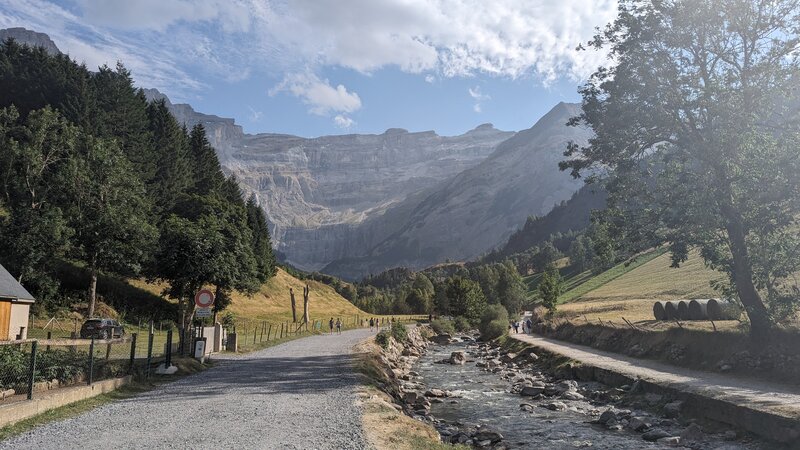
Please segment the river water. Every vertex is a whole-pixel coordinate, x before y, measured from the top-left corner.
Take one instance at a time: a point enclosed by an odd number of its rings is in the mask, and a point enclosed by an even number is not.
[[[443,435],[456,433],[458,428],[479,425],[500,433],[505,437],[501,444],[508,448],[557,449],[592,448],[597,449],[666,449],[675,447],[644,441],[639,433],[628,430],[608,430],[604,426],[589,423],[608,407],[604,405],[593,405],[587,400],[576,401],[552,399],[533,400],[510,392],[512,382],[476,366],[475,361],[461,365],[442,364],[434,362],[449,357],[452,352],[458,350],[474,351],[474,344],[459,343],[447,345],[431,345],[426,354],[421,357],[414,368],[427,388],[436,388],[450,391],[459,398],[444,398],[442,403],[432,403],[431,415],[440,422],[437,426]],[[637,410],[635,414],[666,430],[679,436],[682,427],[675,422],[659,418]],[[759,447],[732,442],[718,442],[701,448],[733,450]],[[567,405],[568,409],[559,411],[550,410],[544,406],[556,400]],[[580,386],[586,388],[607,388],[600,384],[579,382]],[[519,407],[523,403],[534,405],[531,411],[525,411]]]

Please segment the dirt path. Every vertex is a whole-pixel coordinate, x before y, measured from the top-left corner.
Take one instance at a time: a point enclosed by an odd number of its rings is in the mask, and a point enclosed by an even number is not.
[[[639,359],[575,344],[532,335],[512,334],[511,337],[553,353],[557,353],[589,365],[623,374],[632,378],[639,378],[658,385],[709,398],[738,405],[758,411],[795,420],[800,420],[800,388],[791,386],[678,367],[650,360]]]
[[[332,336],[322,335],[297,340],[246,355],[219,358],[216,367],[129,399],[105,405],[73,418],[44,425],[29,432],[0,443],[0,448],[20,449],[109,448],[194,448],[362,449],[366,447],[354,390],[360,379],[352,370],[351,348],[371,334],[368,330],[355,330]]]

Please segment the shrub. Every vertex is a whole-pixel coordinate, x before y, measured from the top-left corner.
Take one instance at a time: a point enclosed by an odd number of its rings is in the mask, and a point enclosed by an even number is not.
[[[497,319],[488,323],[486,326],[482,327],[481,334],[481,338],[486,341],[495,339],[505,335],[508,331],[509,325],[508,321],[499,319]]]
[[[391,326],[391,335],[396,341],[400,343],[404,343],[408,340],[408,336],[406,326],[399,322],[394,322]]]
[[[454,319],[453,324],[456,330],[460,332],[467,331],[474,328],[466,318],[462,316],[459,316]]]
[[[389,332],[385,330],[383,330],[378,333],[375,338],[376,343],[382,347],[385,351],[388,348],[391,336]]]
[[[453,322],[440,319],[435,319],[430,322],[431,327],[435,333],[440,334],[444,333],[453,334],[455,331]]]
[[[508,331],[509,321],[508,313],[502,305],[498,304],[494,304],[492,305],[488,305],[481,317],[479,329],[481,333],[481,337],[485,340],[491,340],[499,337],[503,335]]]

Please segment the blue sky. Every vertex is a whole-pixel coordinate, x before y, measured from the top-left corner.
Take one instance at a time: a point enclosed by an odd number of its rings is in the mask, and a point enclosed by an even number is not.
[[[158,88],[176,102],[188,102],[201,112],[234,118],[248,133],[271,132],[312,136],[348,133],[378,133],[393,127],[415,131],[434,130],[443,135],[457,135],[488,121],[507,131],[527,128],[559,101],[578,101],[577,85],[605,60],[602,54],[575,51],[575,46],[591,37],[594,29],[614,18],[615,0],[351,0],[4,0],[0,5],[0,28],[20,26],[49,34],[61,50],[92,67],[121,60],[131,70],[138,86]]]

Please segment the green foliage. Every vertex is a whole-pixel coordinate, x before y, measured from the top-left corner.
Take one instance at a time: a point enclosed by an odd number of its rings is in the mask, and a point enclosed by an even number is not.
[[[431,329],[438,334],[444,334],[442,333],[453,334],[455,333],[454,323],[450,321],[441,319],[435,319],[430,322]]]
[[[396,341],[400,343],[404,343],[408,341],[408,337],[407,330],[406,326],[398,321],[391,324],[391,335]]]
[[[481,315],[486,305],[486,300],[480,286],[477,282],[457,276],[448,279],[446,285],[446,294],[450,304],[450,310],[453,315],[465,317],[471,323],[478,323]]]
[[[0,260],[40,301],[36,307],[56,308],[75,298],[76,279],[64,279],[59,286],[56,269],[61,259],[76,260],[91,274],[82,289],[93,301],[96,279],[102,292],[105,275],[136,276],[145,272],[149,278],[168,281],[168,294],[186,300],[199,286],[213,285],[218,293],[217,309],[225,308],[233,289],[251,293],[276,272],[266,218],[254,201],[246,204],[235,179],[226,178],[201,125],[189,132],[176,121],[163,100],[148,104],[143,92],[133,86],[131,73],[120,64],[113,70],[105,66],[93,73],[62,55],[52,56],[43,51],[7,41],[0,46],[0,207]],[[124,298],[122,308],[152,317],[174,308],[165,301],[163,307],[133,305],[135,298]]]
[[[88,356],[87,352],[77,352],[55,349],[53,350],[41,350],[37,351],[36,371],[34,378],[34,382],[47,381],[55,379],[65,383],[73,382],[80,375],[85,373]],[[26,351],[15,346],[0,346],[0,365],[3,369],[2,377],[0,377],[0,389],[16,388],[21,385],[27,385],[30,365],[30,352]]]
[[[543,306],[547,308],[551,313],[556,311],[558,299],[562,291],[562,280],[558,271],[554,266],[550,266],[543,275],[538,287],[538,293]]]
[[[488,305],[480,319],[479,329],[482,339],[486,341],[494,339],[506,334],[510,323],[508,313],[502,305],[495,304],[493,305]]]
[[[453,325],[456,331],[460,332],[464,332],[473,329],[473,325],[465,318],[462,316],[458,316],[453,319]]]
[[[391,334],[388,330],[383,330],[376,334],[375,340],[377,344],[385,350],[388,349],[389,343],[390,345]]]
[[[621,3],[617,19],[596,35],[588,45],[614,54],[613,66],[599,68],[581,90],[583,112],[570,123],[591,127],[595,134],[586,147],[570,143],[562,166],[576,176],[589,171],[592,180],[600,173],[608,174],[611,231],[616,242],[669,242],[675,266],[685,261],[691,248],[698,248],[709,266],[728,273],[729,282],[723,293],[736,294],[747,310],[753,335],[763,337],[773,325],[765,303],[796,296],[797,284],[789,274],[798,271],[798,226],[800,185],[796,130],[800,127],[796,106],[796,75],[800,66],[795,50],[800,36],[800,17],[794,0],[760,1],[657,2],[645,4],[631,0]]]

